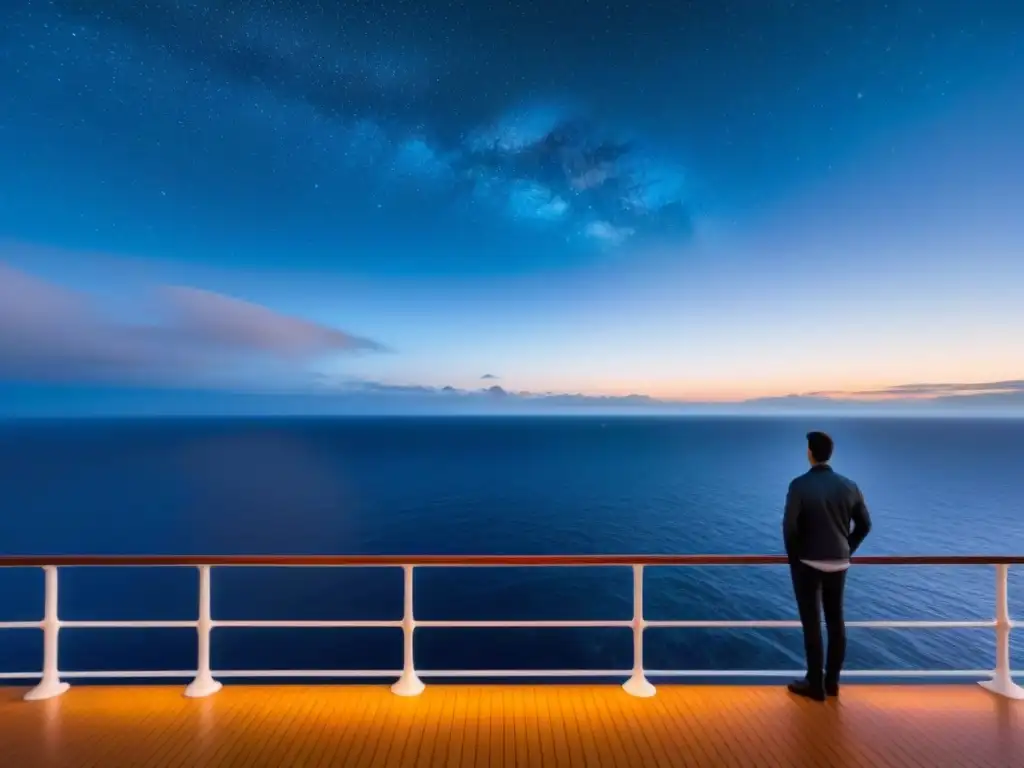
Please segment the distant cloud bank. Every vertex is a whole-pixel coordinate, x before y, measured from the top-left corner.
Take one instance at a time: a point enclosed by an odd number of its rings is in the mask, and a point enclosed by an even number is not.
[[[820,393],[751,399],[739,402],[679,401],[653,398],[645,395],[602,396],[574,393],[512,391],[496,385],[474,389],[462,389],[450,386],[432,387],[413,385],[390,385],[378,382],[321,382],[322,392],[340,402],[344,401],[413,406],[417,408],[445,410],[474,409],[520,411],[574,410],[589,409],[609,411],[664,413],[790,413],[794,412],[825,413],[874,412],[881,413],[914,412],[925,413],[946,408],[1017,410],[1024,414],[1024,380],[963,385],[903,385],[878,392],[913,391],[915,396],[851,397],[852,393],[838,392],[833,397]],[[931,396],[921,396],[918,391],[926,388]]]

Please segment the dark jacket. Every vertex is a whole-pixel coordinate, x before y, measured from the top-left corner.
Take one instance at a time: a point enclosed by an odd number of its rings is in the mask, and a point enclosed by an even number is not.
[[[794,479],[790,484],[787,495],[783,523],[783,535],[786,552],[791,560],[846,560],[858,548],[870,531],[871,521],[862,493],[854,482],[833,471],[826,463],[813,467],[806,473]],[[851,533],[851,521],[854,525]]]

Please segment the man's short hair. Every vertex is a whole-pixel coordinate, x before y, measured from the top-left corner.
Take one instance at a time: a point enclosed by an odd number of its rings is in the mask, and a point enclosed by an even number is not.
[[[819,431],[815,431],[807,434],[808,447],[813,458],[816,462],[821,463],[827,462],[831,459],[834,448],[834,443],[832,439],[828,434]]]

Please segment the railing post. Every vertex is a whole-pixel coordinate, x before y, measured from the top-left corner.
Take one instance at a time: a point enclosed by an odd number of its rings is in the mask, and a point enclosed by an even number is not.
[[[402,673],[398,681],[392,685],[391,690],[394,694],[401,696],[416,696],[423,692],[425,686],[416,673],[414,666],[414,648],[413,637],[415,628],[413,590],[413,577],[414,567],[410,565],[404,565],[404,608],[402,625],[404,646],[404,660]]]
[[[993,693],[1012,699],[1024,700],[1024,689],[1013,681],[1011,674],[1010,649],[1010,637],[1012,626],[1009,610],[1008,589],[1008,578],[1009,566],[1004,564],[996,565],[996,616],[995,620],[996,638],[996,666],[991,680],[981,682],[980,685]]]
[[[633,565],[633,593],[634,613],[632,623],[634,646],[634,654],[632,675],[622,686],[625,691],[634,697],[651,697],[655,695],[656,689],[645,677],[643,666],[643,634],[646,624],[643,615],[643,565]]]
[[[197,676],[185,689],[185,696],[192,698],[206,697],[218,692],[222,687],[221,683],[212,678],[210,644],[213,625],[211,603],[211,568],[207,565],[202,565],[198,567],[199,577],[199,599],[197,629]]]
[[[60,626],[58,611],[58,572],[56,566],[44,566],[45,585],[44,616],[41,626],[43,633],[43,664],[42,677],[37,685],[24,695],[24,699],[30,701],[49,699],[61,695],[69,689],[70,685],[60,680],[58,657],[59,650],[58,641]]]

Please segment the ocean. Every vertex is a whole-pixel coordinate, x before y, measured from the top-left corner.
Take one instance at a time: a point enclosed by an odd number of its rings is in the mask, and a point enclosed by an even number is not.
[[[825,428],[836,440],[835,468],[860,483],[875,523],[861,554],[1024,554],[1024,420],[800,418],[609,418],[589,417],[8,421],[0,424],[0,552],[7,554],[363,554],[781,553],[780,520],[789,479],[806,470],[804,433]],[[630,619],[631,575],[627,568],[517,569],[420,569],[416,575],[416,616],[429,620]],[[220,569],[213,570],[213,618],[241,620],[399,619],[403,610],[399,569]],[[632,664],[629,629],[420,629],[415,633],[418,669],[628,669]],[[994,611],[994,568],[860,567],[850,572],[847,619],[990,620]],[[796,615],[785,567],[647,568],[645,592],[647,619],[793,619]],[[398,669],[401,665],[401,632],[393,629],[215,629],[214,669]],[[159,620],[196,618],[195,569],[62,569],[59,613],[64,620]],[[803,664],[799,630],[650,629],[645,635],[647,669],[795,669]],[[991,630],[876,630],[851,628],[848,669],[992,668],[995,644]],[[195,631],[188,629],[72,629],[61,632],[61,669],[195,669]],[[38,569],[0,569],[0,621],[38,620],[43,609],[42,575]],[[38,670],[42,660],[38,630],[0,631],[0,672]],[[1011,570],[1011,612],[1024,617],[1024,572]],[[1018,635],[1013,666],[1024,668],[1024,639]]]

